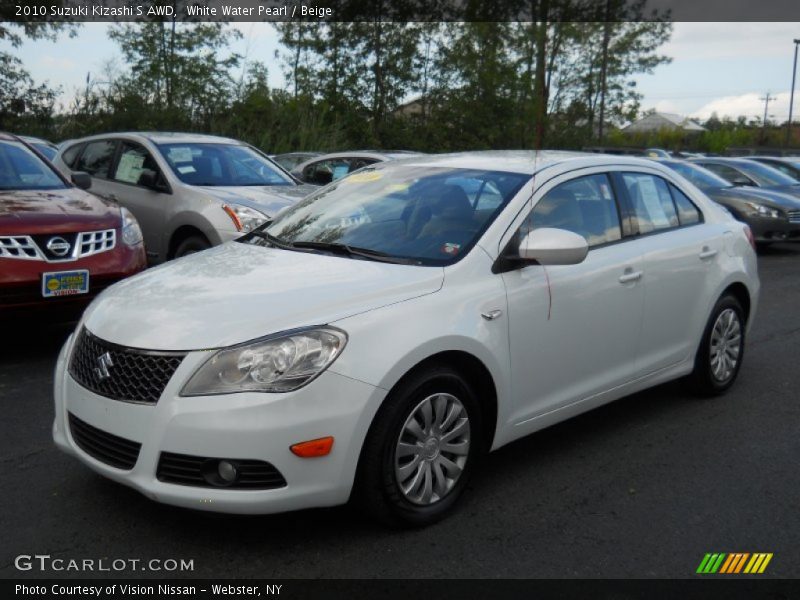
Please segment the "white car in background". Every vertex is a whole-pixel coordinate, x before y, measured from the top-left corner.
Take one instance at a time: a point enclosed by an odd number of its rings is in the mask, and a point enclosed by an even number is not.
[[[256,227],[316,189],[312,186],[302,185],[258,150],[240,141],[208,135],[157,132],[137,132],[96,135],[62,144],[53,162],[68,178],[73,170],[87,172],[92,176],[92,193],[120,204],[132,212],[142,226],[148,261],[158,263],[205,249],[236,238]]]
[[[423,525],[444,517],[464,490],[479,454],[621,397],[684,376],[703,394],[721,394],[733,384],[743,361],[745,337],[756,309],[760,284],[750,230],[673,171],[646,159],[549,152],[503,152],[432,156],[375,164],[328,186],[241,239],[117,284],[95,300],[62,350],[56,367],[54,440],[58,446],[104,476],[130,486],[156,501],[197,509],[238,513],[267,513],[359,501],[373,514],[397,524]]]

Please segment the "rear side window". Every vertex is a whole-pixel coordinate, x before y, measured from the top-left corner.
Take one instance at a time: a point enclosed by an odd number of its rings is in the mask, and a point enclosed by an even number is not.
[[[680,221],[667,184],[661,177],[640,173],[623,173],[622,177],[628,192],[640,234],[644,234],[679,227]]]
[[[75,144],[66,149],[62,155],[62,160],[69,168],[74,168],[74,164],[83,144]]]
[[[607,175],[602,174],[582,177],[563,183],[555,187],[538,201],[519,233],[523,235],[536,228],[559,228],[571,231],[584,237],[590,247],[621,240],[622,234],[617,206]]]
[[[116,146],[115,140],[102,140],[89,143],[85,149],[77,163],[76,170],[80,171],[84,171],[95,177],[102,178],[108,178],[111,164]]]
[[[707,164],[701,163],[703,167],[722,177],[731,183],[748,181],[750,185],[754,183],[751,178],[748,177],[739,171],[729,166],[713,163],[709,163]]]
[[[676,206],[681,227],[682,226],[689,225],[698,223],[702,221],[701,213],[691,200],[676,187],[670,184],[669,188]]]

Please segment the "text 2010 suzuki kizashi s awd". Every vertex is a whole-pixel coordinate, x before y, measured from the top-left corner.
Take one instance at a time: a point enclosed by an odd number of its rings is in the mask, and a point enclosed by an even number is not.
[[[198,509],[239,513],[266,513],[359,501],[377,516],[399,524],[426,524],[446,514],[462,493],[479,454],[635,391],[683,376],[705,394],[721,393],[732,385],[743,361],[745,336],[756,310],[759,286],[751,232],[674,171],[642,159],[549,152],[503,152],[417,157],[367,168],[327,186],[243,238],[151,270],[109,288],[93,302],[59,356],[55,384],[55,442],[91,468],[158,501]]]

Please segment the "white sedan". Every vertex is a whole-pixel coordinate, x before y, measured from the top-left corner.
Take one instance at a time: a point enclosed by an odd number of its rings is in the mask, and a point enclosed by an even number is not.
[[[743,362],[745,337],[757,307],[759,284],[751,232],[674,171],[644,159],[552,152],[492,152],[418,157],[374,165],[326,186],[243,238],[144,273],[109,288],[93,302],[60,354],[56,370],[54,439],[57,445],[102,475],[135,488],[156,501],[197,509],[238,513],[269,513],[357,501],[383,520],[406,525],[424,525],[445,516],[463,492],[478,455],[609,401],[682,376],[703,394],[721,394],[733,384]]]

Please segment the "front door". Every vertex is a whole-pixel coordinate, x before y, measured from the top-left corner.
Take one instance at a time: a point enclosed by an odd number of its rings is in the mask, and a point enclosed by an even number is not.
[[[512,388],[516,410],[512,418],[517,424],[590,397],[630,381],[636,372],[636,353],[644,307],[643,261],[637,249],[623,238],[619,207],[608,174],[597,173],[583,176],[568,175],[555,181],[536,195],[531,212],[516,235],[518,239],[534,228],[551,227],[566,229],[584,236],[591,248],[581,264],[547,267],[532,265],[503,274],[508,300]]]

